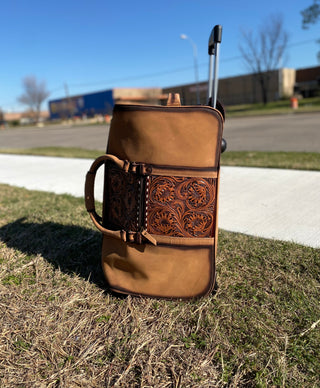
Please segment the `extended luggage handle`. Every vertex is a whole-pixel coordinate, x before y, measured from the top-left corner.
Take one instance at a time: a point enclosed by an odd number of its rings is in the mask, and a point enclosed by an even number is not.
[[[225,119],[224,110],[220,103],[217,99],[218,85],[218,77],[219,55],[219,47],[221,43],[222,37],[222,25],[216,25],[212,30],[210,35],[208,44],[209,64],[209,71],[208,94],[208,105],[219,110],[223,114],[223,118]],[[226,140],[222,137],[221,148],[221,154],[227,149],[227,144]],[[213,61],[213,56],[214,58],[214,64]]]

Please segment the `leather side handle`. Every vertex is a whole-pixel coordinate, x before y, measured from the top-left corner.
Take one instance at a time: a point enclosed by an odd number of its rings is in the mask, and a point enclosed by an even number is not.
[[[85,204],[86,208],[89,213],[92,220],[96,227],[104,233],[114,236],[115,232],[107,229],[103,227],[101,223],[103,218],[97,214],[95,208],[94,187],[96,174],[98,169],[107,161],[111,161],[117,165],[120,168],[125,170],[125,166],[129,164],[119,159],[113,155],[106,154],[97,158],[92,164],[89,170],[86,175],[85,186]]]
[[[128,172],[130,167],[130,163],[119,159],[113,155],[106,154],[99,157],[94,161],[86,175],[85,186],[85,202],[86,208],[89,213],[93,223],[102,233],[106,235],[117,239],[121,239],[122,241],[132,243],[137,242],[142,243],[142,237],[150,241],[153,245],[157,245],[155,238],[150,235],[145,229],[140,232],[129,232],[122,230],[111,230],[103,227],[102,222],[102,217],[97,214],[95,210],[95,206],[94,189],[95,179],[97,171],[105,162],[110,160],[120,168],[126,172]],[[136,171],[136,163],[132,166],[134,171]],[[141,169],[142,174],[145,169]]]

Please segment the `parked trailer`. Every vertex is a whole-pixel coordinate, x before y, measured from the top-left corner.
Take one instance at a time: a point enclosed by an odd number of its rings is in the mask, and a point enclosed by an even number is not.
[[[111,115],[114,104],[113,93],[112,89],[111,90],[104,91],[87,94],[80,95],[53,100],[49,101],[50,119],[54,119],[69,118],[77,116],[80,117],[92,117],[96,115]]]

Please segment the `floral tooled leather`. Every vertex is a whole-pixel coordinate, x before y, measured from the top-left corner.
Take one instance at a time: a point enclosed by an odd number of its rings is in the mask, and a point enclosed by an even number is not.
[[[127,173],[117,167],[109,166],[107,176],[106,186],[107,192],[107,223],[112,226],[128,231],[138,231],[139,227],[138,223],[139,200],[140,192],[140,183],[135,174]]]
[[[194,178],[176,177],[153,176],[149,177],[146,219],[148,232],[152,234],[166,235],[177,237],[212,237],[214,232],[215,187],[216,183],[216,179],[206,178]]]

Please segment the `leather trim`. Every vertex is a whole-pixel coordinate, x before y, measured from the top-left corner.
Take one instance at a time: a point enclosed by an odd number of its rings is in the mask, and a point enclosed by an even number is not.
[[[215,180],[211,179],[188,177],[160,176],[150,176],[147,180],[146,211],[146,222],[145,227],[150,234],[175,237],[204,238],[208,238],[213,237],[215,221],[215,202],[216,184]]]
[[[205,247],[209,247],[213,245],[214,245],[215,239],[213,238],[204,238],[190,237],[192,238],[186,237],[176,237],[161,235],[154,235],[150,234],[157,240],[157,245],[172,245],[182,247],[180,248],[187,247],[194,247],[192,248],[198,247],[200,248]]]
[[[103,225],[109,229],[122,229],[127,231],[138,232],[140,227],[140,223],[139,221],[141,217],[140,212],[141,182],[139,178],[134,173],[126,172],[112,164],[108,163],[106,166],[106,179],[105,194],[107,206],[104,213],[104,220]]]
[[[181,177],[189,177],[212,178],[217,178],[218,172],[217,167],[198,168],[186,166],[168,166],[152,165],[152,175],[167,175]]]
[[[195,172],[209,172],[207,171],[215,172],[217,171],[217,167],[201,167],[183,166],[164,165],[162,165],[152,164],[153,169],[166,170],[175,170],[179,171],[180,170],[187,170]]]
[[[159,242],[163,244],[182,245],[190,246],[203,245],[209,246],[214,243],[213,236],[215,224],[215,209],[216,179],[209,178],[153,175],[145,177],[128,172],[109,162],[106,166],[105,181],[105,202],[103,222],[103,228],[114,231],[119,230],[127,232],[128,236],[125,240],[132,243],[143,242],[134,237],[144,230],[150,241]],[[114,237],[119,236],[115,232]],[[121,233],[120,237],[124,239]]]
[[[214,245],[214,235],[216,228],[216,180],[212,176],[216,177],[218,173],[214,168],[192,168],[186,172],[182,166],[160,166],[153,171],[159,174],[160,172],[177,172],[179,176],[143,175],[153,170],[153,166],[120,160],[112,155],[103,155],[94,161],[86,179],[86,205],[95,226],[108,236],[132,243],[143,243],[147,240],[153,244],[181,246],[209,246]],[[180,215],[175,222],[182,224],[185,223],[185,227],[180,228],[180,232],[171,234],[153,227],[152,217],[156,216],[161,221],[161,214],[171,206],[168,214],[174,213],[176,204],[179,208]],[[104,162],[106,167],[105,176],[105,182],[103,220],[95,212],[93,191],[95,174],[97,170]],[[154,203],[153,187],[148,187],[149,182],[172,181],[178,186],[178,193],[173,198],[178,201],[173,204],[170,198],[161,197],[161,190],[165,187],[158,187],[158,215]],[[199,175],[205,171],[209,171],[210,178],[193,176],[196,171]],[[158,233],[153,233],[156,229]],[[169,170],[161,169],[164,167]],[[206,230],[204,234],[202,229]]]

